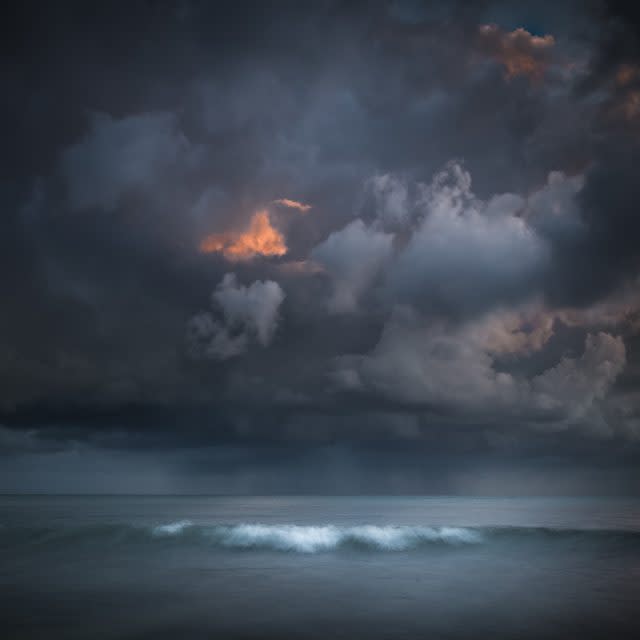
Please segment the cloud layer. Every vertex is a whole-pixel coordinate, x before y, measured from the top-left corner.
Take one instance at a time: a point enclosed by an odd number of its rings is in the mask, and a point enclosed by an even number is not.
[[[501,2],[375,2],[368,6],[325,0],[318,3],[153,5],[103,6],[91,14],[58,7],[19,10],[6,24],[5,143],[7,158],[0,181],[3,312],[0,316],[0,432],[4,454],[19,485],[21,459],[32,465],[74,453],[117,466],[117,453],[171,462],[176,477],[216,478],[226,487],[294,487],[308,466],[323,476],[308,487],[331,483],[332,469],[347,491],[391,488],[452,491],[457,481],[439,484],[435,470],[458,469],[512,465],[531,481],[552,459],[574,471],[585,486],[610,473],[611,486],[637,486],[640,428],[640,267],[637,169],[640,158],[640,52],[636,15],[613,3],[508,6]]]

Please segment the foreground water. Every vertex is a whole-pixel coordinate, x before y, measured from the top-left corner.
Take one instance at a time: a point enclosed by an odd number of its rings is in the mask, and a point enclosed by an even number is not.
[[[424,638],[582,638],[640,637],[640,502],[635,500],[549,499],[487,499],[400,497],[129,497],[0,496],[0,636],[4,638]]]

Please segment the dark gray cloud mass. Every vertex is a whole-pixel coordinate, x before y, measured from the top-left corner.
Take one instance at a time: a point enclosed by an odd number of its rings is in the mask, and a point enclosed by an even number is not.
[[[585,493],[640,493],[640,181],[640,20],[625,3],[599,1],[546,3],[393,1],[383,2],[148,2],[89,7],[81,3],[24,3],[2,17],[3,156],[0,179],[0,295],[0,491]]]

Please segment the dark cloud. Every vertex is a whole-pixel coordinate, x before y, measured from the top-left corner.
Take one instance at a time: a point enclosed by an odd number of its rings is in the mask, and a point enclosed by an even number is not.
[[[94,460],[104,471],[102,487],[123,486],[118,470],[141,490],[186,490],[211,485],[226,491],[322,491],[473,491],[465,467],[488,492],[520,471],[522,485],[553,491],[534,477],[557,454],[559,486],[580,492],[606,476],[606,486],[638,485],[632,470],[640,432],[638,386],[639,264],[636,167],[640,150],[640,54],[637,12],[624,3],[604,2],[528,6],[502,2],[325,2],[314,3],[140,2],[91,8],[73,2],[58,6],[27,3],[3,20],[1,76],[6,99],[0,108],[5,158],[0,176],[0,295],[0,445],[9,469],[2,477],[6,487],[39,487],[44,478],[84,474]]]
[[[191,354],[195,356],[211,357],[223,360],[244,353],[252,340],[263,347],[267,347],[273,339],[278,324],[278,310],[285,296],[280,286],[275,281],[256,281],[247,287],[238,285],[235,274],[226,274],[212,296],[214,303],[222,310],[223,322],[219,322],[208,312],[199,313],[190,320],[187,327],[189,345]]]

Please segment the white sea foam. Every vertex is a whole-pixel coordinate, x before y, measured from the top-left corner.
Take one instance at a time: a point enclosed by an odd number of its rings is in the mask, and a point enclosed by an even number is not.
[[[307,526],[285,525],[242,524],[228,528],[227,534],[222,536],[222,542],[225,546],[246,548],[255,547],[264,547],[279,550],[312,553],[337,547],[344,534],[340,529],[334,526]]]
[[[483,538],[479,531],[460,527],[388,526],[364,525],[343,527],[334,525],[252,524],[197,526],[187,519],[157,526],[151,530],[155,537],[167,536],[176,537],[188,532],[210,543],[228,548],[245,549],[257,548],[306,553],[314,553],[333,550],[348,546],[387,551],[401,551],[432,543],[455,545],[473,544],[482,542]]]
[[[153,534],[157,536],[172,536],[181,534],[185,529],[192,526],[192,522],[188,520],[182,520],[166,524],[157,526],[153,528]]]
[[[400,551],[414,548],[426,543],[467,544],[479,543],[483,540],[479,532],[463,528],[451,527],[425,527],[364,525],[348,527],[340,527],[332,525],[314,526],[250,524],[241,524],[222,528],[216,528],[214,536],[223,546],[234,548],[262,548],[305,553],[313,553],[330,550],[349,545],[388,551]]]
[[[364,525],[350,528],[345,531],[346,537],[351,540],[386,550],[402,550],[414,547],[424,542],[440,542],[452,544],[465,544],[481,542],[481,537],[479,533],[468,529],[453,527],[427,527],[375,526]]]

